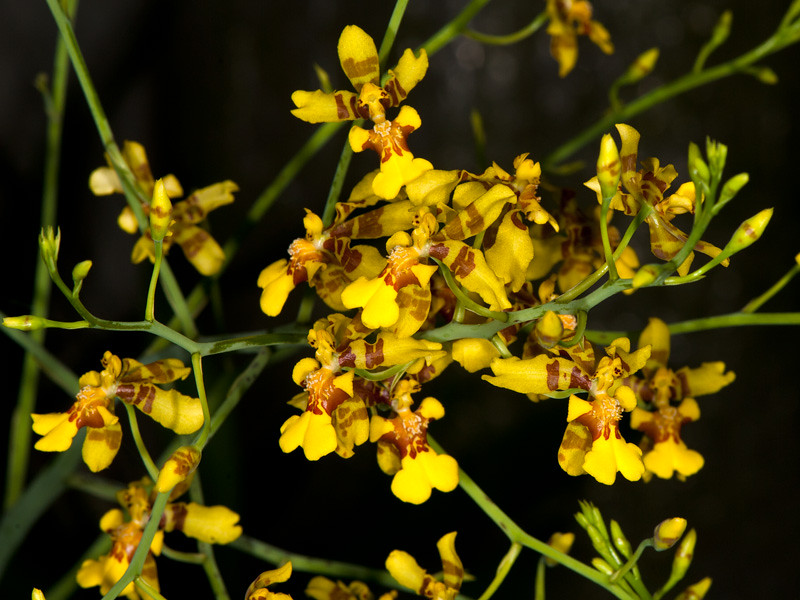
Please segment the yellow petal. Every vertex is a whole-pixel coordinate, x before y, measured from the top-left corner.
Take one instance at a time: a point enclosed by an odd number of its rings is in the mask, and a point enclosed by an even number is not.
[[[466,370],[471,373],[489,367],[491,363],[494,359],[499,358],[500,354],[495,345],[488,340],[480,338],[464,338],[453,342],[452,351],[453,359],[459,363]]]
[[[360,28],[354,25],[350,25],[345,27],[339,39],[338,46],[338,53],[341,65],[343,70],[355,89],[360,92],[362,86],[366,83],[378,84],[380,75],[377,50],[373,39]]]
[[[224,506],[205,506],[191,502],[189,503],[174,503],[168,506],[165,512],[168,516],[165,528],[167,532],[177,529],[182,531],[185,535],[207,543],[222,544],[230,543],[239,537],[242,532],[242,527],[238,523],[240,517],[237,513]]]
[[[85,463],[92,472],[97,472],[106,468],[110,465],[117,453],[121,444],[122,434],[121,426],[117,423],[101,428],[96,428],[88,427],[86,436],[82,448],[82,456]]]
[[[417,58],[411,49],[406,49],[400,59],[397,65],[394,69],[389,71],[390,77],[385,84],[384,89],[389,95],[391,102],[391,106],[397,106],[406,98],[408,94],[426,74],[429,64],[427,53],[423,48]]]
[[[338,91],[334,93],[326,93],[321,90],[311,91],[298,90],[293,93],[291,98],[296,107],[291,112],[294,116],[304,121],[312,123],[331,122],[337,122],[355,119],[359,117],[355,111],[357,94],[347,91]]]
[[[419,566],[415,559],[405,551],[397,550],[393,550],[387,558],[385,564],[386,568],[395,580],[402,585],[416,592],[420,591],[427,576],[427,572]]]
[[[34,432],[45,435],[35,443],[35,449],[48,452],[60,452],[65,451],[70,448],[73,439],[78,432],[78,428],[75,421],[69,421],[67,413],[54,413],[45,415],[32,415],[34,420],[33,427]]]
[[[113,193],[123,193],[120,181],[114,169],[107,167],[101,167],[94,170],[90,175],[89,186],[93,194],[98,196],[109,195]]]
[[[331,417],[327,413],[317,414],[306,411],[300,416],[294,415],[285,422],[281,428],[281,436],[279,440],[279,444],[283,452],[291,452],[299,446],[303,448],[305,456],[308,460],[314,461],[336,450],[337,446],[336,430],[331,423]]]

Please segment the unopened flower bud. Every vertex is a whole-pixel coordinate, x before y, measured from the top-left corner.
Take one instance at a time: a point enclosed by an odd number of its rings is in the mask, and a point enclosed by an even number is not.
[[[769,208],[761,211],[752,217],[744,221],[734,233],[724,250],[729,255],[740,251],[753,243],[760,238],[771,218],[773,213],[774,208]]]
[[[721,190],[717,204],[718,205],[723,205],[735,197],[735,195],[749,182],[749,175],[746,173],[739,173],[726,181]]]
[[[652,264],[648,264],[641,267],[634,275],[632,279],[632,287],[635,289],[648,286],[654,282],[658,275],[660,270],[658,265]]]
[[[677,548],[674,556],[670,578],[672,580],[678,581],[683,577],[691,564],[693,558],[697,537],[696,530],[692,529],[684,536]]]
[[[32,315],[23,315],[21,316],[7,317],[3,318],[2,325],[7,328],[25,331],[32,331],[42,329],[47,324],[44,318]]]
[[[690,143],[688,153],[688,166],[692,180],[698,179],[703,182],[708,183],[710,180],[710,171],[708,166],[702,157],[699,147],[694,143]]]
[[[731,25],[733,16],[732,11],[726,10],[721,15],[712,32],[711,43],[717,46],[723,43],[728,37],[730,33]]]
[[[45,600],[45,596],[41,590],[37,588],[33,588],[31,598],[31,600]]]
[[[609,576],[613,574],[615,570],[603,559],[598,557],[594,557],[591,562],[594,567],[599,571]]]
[[[60,228],[54,234],[53,227],[47,226],[41,230],[39,238],[39,244],[41,253],[44,260],[50,270],[54,270],[58,257],[61,239]]]
[[[201,455],[200,451],[190,446],[185,446],[177,449],[165,463],[159,473],[155,488],[158,493],[163,493],[172,489],[180,483],[186,481],[189,476],[194,472],[200,461]]]
[[[73,281],[76,286],[81,282],[87,277],[90,270],[93,264],[91,260],[84,260],[79,263],[73,268],[72,275]]]
[[[574,541],[575,537],[574,533],[569,532],[567,533],[556,532],[548,540],[548,545],[565,554],[568,554]],[[545,562],[547,566],[556,566],[558,563],[554,560],[549,558],[545,558]]]
[[[632,548],[617,521],[612,519],[610,522],[610,533],[612,542],[618,551],[626,558],[630,557],[632,552]]]
[[[652,72],[659,57],[659,49],[654,47],[639,55],[629,67],[623,77],[626,83],[635,83],[637,82]]]
[[[597,176],[603,198],[612,198],[616,193],[621,175],[621,166],[619,152],[614,140],[610,134],[606,134],[601,138],[600,150],[597,162]]]
[[[171,218],[172,205],[166,191],[163,181],[159,178],[154,185],[153,196],[149,215],[151,236],[154,241],[162,241],[168,232]]]
[[[774,85],[778,83],[779,79],[777,74],[773,70],[768,67],[755,67],[747,72],[752,75],[762,83],[769,85]]]
[[[665,550],[673,546],[681,537],[686,529],[687,523],[686,519],[682,518],[672,518],[663,521],[657,525],[654,531],[653,542],[653,547],[659,551]]]
[[[552,311],[548,311],[537,320],[534,330],[534,334],[537,341],[542,347],[548,349],[553,347],[561,340],[564,330],[563,323],[557,314]]]
[[[701,600],[704,598],[710,587],[712,582],[711,578],[707,577],[685,589],[675,600]]]

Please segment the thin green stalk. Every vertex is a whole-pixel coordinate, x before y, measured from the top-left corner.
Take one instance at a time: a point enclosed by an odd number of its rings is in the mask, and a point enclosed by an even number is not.
[[[159,470],[153,461],[151,456],[145,445],[140,433],[136,412],[134,407],[126,402],[122,402],[125,408],[128,416],[129,424],[132,436],[134,440],[137,450],[150,477],[154,481],[158,479]]]
[[[86,63],[79,46],[70,21],[58,0],[46,0],[66,46],[72,65],[80,84],[102,142],[112,164],[119,177],[128,203],[135,215],[141,231],[145,231],[148,225],[142,207],[142,202],[148,202],[150,198],[144,198],[136,185],[135,180],[115,141],[110,125],[88,71]],[[192,319],[186,319],[191,313],[169,266],[165,261],[161,268],[162,274],[161,280],[167,298],[174,312],[180,318],[184,330],[189,337],[196,337],[197,329]]]
[[[396,37],[396,35],[407,7],[409,0],[397,0],[385,32],[379,51],[379,64],[382,71],[385,70],[387,58]]]
[[[252,385],[264,369],[269,365],[272,354],[267,348],[263,348],[232,384],[223,401],[215,412],[212,418],[207,443],[214,435],[225,421],[228,416],[236,407],[244,394]]]
[[[746,72],[747,68],[770,55],[798,41],[797,35],[780,35],[776,32],[771,37],[750,51],[720,65],[697,72],[691,72],[671,82],[663,84],[617,110],[610,111],[576,136],[561,145],[542,161],[543,170],[550,171],[585,146],[598,138],[616,123],[628,121],[635,116],[678,95],[735,74]]]
[[[741,310],[742,313],[754,313],[765,303],[775,295],[789,283],[800,271],[800,263],[797,263],[788,270],[786,274],[782,277],[772,286],[762,294],[748,302]]]
[[[146,596],[151,598],[154,600],[166,600],[166,598],[162,595],[154,588],[145,581],[141,576],[137,576],[134,580],[134,584],[136,588]]]
[[[529,24],[517,31],[508,34],[500,35],[496,35],[481,33],[467,28],[463,33],[466,36],[479,42],[491,45],[509,45],[520,41],[527,38],[540,29],[548,20],[548,16],[546,11],[541,11]]]
[[[45,83],[42,90],[45,100],[47,123],[40,222],[42,227],[55,226],[58,200],[58,179],[60,167],[61,147],[69,68],[69,59],[65,44],[59,36],[54,54],[52,84],[48,90]],[[26,352],[23,361],[17,401],[11,417],[10,425],[4,508],[10,507],[19,497],[23,490],[29,462],[31,432],[29,415],[33,411],[38,389],[39,369],[34,356]],[[52,286],[47,269],[42,260],[36,260],[31,314],[43,316],[47,315]],[[77,10],[77,0],[71,0],[67,5],[68,18],[73,18]],[[42,330],[31,333],[35,342],[43,345],[46,332]]]
[[[331,184],[323,211],[322,218],[323,226],[327,227],[332,223],[335,215],[335,205],[339,200],[349,166],[353,155],[353,151],[348,141],[346,140],[343,147]],[[357,120],[353,126],[363,123],[363,120]]]
[[[471,299],[461,290],[460,286],[455,280],[454,276],[448,267],[436,258],[431,258],[439,267],[445,282],[456,297],[460,304],[467,310],[476,314],[502,322],[507,322],[509,313],[494,311],[482,306]]]
[[[628,600],[632,597],[617,586],[609,584],[608,577],[595,569],[556,549],[544,542],[528,534],[523,530],[491,500],[463,470],[459,468],[459,486],[475,503],[506,535],[512,543],[518,543],[533,550],[538,553],[549,558],[602,587],[618,598]],[[428,442],[438,453],[445,453],[440,445],[428,434]]]
[[[612,255],[608,232],[608,213],[612,196],[602,199],[600,219],[600,224],[601,239],[604,251],[604,255],[609,273],[609,280],[613,281],[619,278],[617,271],[615,262]]]
[[[154,309],[155,299],[155,291],[157,286],[163,255],[163,240],[154,241],[155,255],[155,259],[151,275],[151,278],[146,301],[145,314],[145,321],[155,321]]]
[[[110,589],[103,597],[102,600],[113,600],[117,598],[129,583],[133,582],[141,573],[144,562],[150,551],[150,546],[157,530],[166,505],[169,498],[169,492],[158,494],[153,503],[150,514],[150,519],[144,529],[138,546],[133,556],[127,569],[123,575]]]
[[[214,554],[213,545],[207,542],[198,541],[198,547],[204,558],[202,564],[208,580],[210,584],[216,600],[230,600],[230,596],[226,588]],[[196,472],[189,491],[192,502],[205,505],[199,474]]]
[[[522,545],[515,541],[501,560],[496,571],[495,576],[490,584],[478,600],[489,600],[503,582],[513,566],[522,549]]]
[[[542,555],[537,563],[537,566],[535,584],[535,593],[534,600],[545,600],[545,576],[546,566],[545,559]]]
[[[228,546],[249,554],[274,565],[281,565],[288,561],[292,562],[293,571],[319,574],[349,580],[371,581],[383,586],[393,588],[399,588],[399,584],[383,569],[373,569],[359,565],[337,561],[312,557],[287,551],[248,536],[242,535]]]
[[[425,42],[421,47],[424,48],[429,56],[434,54],[464,32],[472,18],[491,0],[471,0],[467,5],[455,18],[451,20]]]
[[[199,399],[202,407],[204,419],[202,429],[198,437],[193,444],[193,447],[200,451],[202,451],[210,435],[211,419],[205,387],[202,364],[202,358],[201,354],[196,352],[191,355],[194,376]]]

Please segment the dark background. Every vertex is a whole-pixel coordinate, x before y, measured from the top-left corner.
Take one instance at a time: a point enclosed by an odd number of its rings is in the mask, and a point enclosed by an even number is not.
[[[565,426],[565,406],[558,401],[537,404],[463,374],[456,367],[424,391],[443,400],[448,415],[430,431],[485,491],[528,532],[545,540],[554,530],[577,530],[572,518],[579,498],[594,501],[608,518],[617,518],[635,545],[663,518],[683,515],[698,532],[697,553],[685,583],[713,577],[712,598],[789,597],[797,590],[798,488],[796,349],[794,330],[760,327],[697,333],[673,338],[672,367],[722,360],[738,374],[735,383],[716,395],[700,398],[702,420],[684,429],[686,442],[705,456],[706,468],[686,481],[619,482],[612,487],[564,475],[554,458]],[[314,129],[289,115],[291,91],[316,88],[314,61],[327,70],[335,87],[348,88],[335,53],[340,29],[355,22],[379,41],[392,8],[391,2],[234,0],[226,3],[82,0],[76,32],[118,143],[130,138],[145,144],[155,176],[175,173],[187,191],[229,178],[241,187],[234,204],[214,212],[210,224],[220,242],[232,234],[256,197]],[[424,123],[411,139],[413,151],[441,168],[484,169],[475,159],[468,114],[480,110],[488,133],[488,157],[506,168],[523,151],[538,160],[604,114],[607,87],[639,53],[655,45],[662,50],[656,73],[622,95],[627,99],[687,72],[723,8],[734,8],[732,39],[711,57],[710,64],[742,54],[766,38],[781,18],[783,2],[620,0],[595,6],[596,16],[610,29],[617,53],[608,57],[582,38],[577,68],[560,80],[543,30],[513,47],[486,47],[462,37],[433,57],[428,75],[409,97]],[[277,447],[279,426],[293,411],[283,403],[296,393],[289,360],[266,371],[207,450],[201,470],[207,503],[226,503],[240,513],[247,534],[289,550],[381,568],[392,548],[408,549],[431,572],[440,569],[434,543],[443,533],[458,529],[457,548],[477,583],[465,585],[464,593],[479,597],[507,546],[504,536],[461,492],[437,493],[422,508],[404,505],[389,492],[389,480],[375,465],[374,446],[365,445],[348,462],[332,456],[311,464],[298,452],[284,456]],[[776,87],[739,75],[679,97],[629,121],[643,134],[639,153],[674,165],[686,181],[686,146],[710,136],[729,145],[728,174],[749,171],[750,183],[712,226],[705,239],[722,247],[740,221],[771,205],[776,214],[763,240],[700,283],[676,289],[644,290],[631,297],[617,297],[591,314],[591,329],[640,329],[650,315],[672,321],[736,311],[788,270],[797,251],[797,101],[799,48],[791,48],[765,61],[781,79]],[[0,217],[4,225],[0,309],[9,314],[28,313],[37,248],[45,121],[40,96],[32,84],[37,73],[50,70],[56,29],[44,1],[0,3]],[[61,269],[67,281],[73,264],[89,257],[95,262],[81,298],[98,317],[140,320],[150,269],[127,260],[134,240],[114,224],[123,198],[94,198],[86,187],[90,171],[103,163],[102,147],[74,78],[67,107],[58,222],[62,230]],[[297,178],[245,242],[238,257],[220,280],[224,302],[224,330],[206,313],[199,321],[203,333],[263,330],[277,324],[258,310],[257,274],[302,233],[303,207],[321,211],[345,135],[344,128]],[[97,521],[112,505],[71,491],[32,532],[1,584],[3,597],[24,597],[34,584],[47,590],[97,535]],[[47,346],[77,374],[99,367],[103,350],[136,357],[149,341],[144,335],[50,331]],[[463,1],[411,2],[391,57],[420,44],[462,8]],[[472,23],[479,32],[504,33],[520,29],[543,8],[543,2],[497,1],[485,8]],[[158,559],[163,592],[167,598],[211,597],[201,570]],[[270,566],[223,547],[216,552],[232,596],[240,598],[251,579]],[[536,557],[525,551],[496,598],[532,597]],[[548,598],[577,594],[604,597],[595,587],[562,568],[548,571]],[[4,337],[2,365],[7,415],[16,399],[21,352]],[[249,356],[224,356],[204,360],[209,388],[244,367]],[[108,477],[122,482],[142,476],[128,435]],[[646,554],[642,564],[652,590],[666,578],[672,554]],[[37,411],[63,411],[71,400],[51,384],[43,383]],[[767,311],[796,311],[797,282],[763,308]],[[198,279],[177,250],[170,261],[185,291]],[[578,188],[591,174],[595,144],[577,155],[590,165],[570,178],[555,181]],[[375,165],[374,156],[357,155],[344,191]],[[281,589],[301,598],[307,576],[298,573]],[[52,318],[74,319],[67,302],[54,295]],[[594,553],[580,533],[573,554],[587,561]],[[154,454],[167,437],[150,427]],[[34,473],[52,457],[33,454]],[[285,312],[291,319],[301,292],[295,292]],[[95,589],[75,593],[76,598],[97,598]],[[579,192],[588,207],[594,194]],[[180,533],[167,540],[181,548]]]

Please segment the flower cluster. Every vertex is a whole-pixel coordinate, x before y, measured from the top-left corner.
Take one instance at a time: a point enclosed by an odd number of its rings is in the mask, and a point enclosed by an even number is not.
[[[157,386],[187,377],[192,370],[176,359],[164,359],[145,365],[131,358],[121,359],[107,350],[102,360],[103,370],[86,372],[79,380],[80,389],[72,406],[64,413],[32,414],[34,432],[43,436],[34,446],[39,451],[66,451],[81,428],[88,428],[82,449],[83,460],[92,471],[101,471],[111,464],[120,447],[122,430],[115,412],[115,397],[133,406],[157,422],[179,434],[193,433],[201,427],[204,421],[203,410],[199,399],[187,396],[173,389],[165,390]]]
[[[175,202],[169,214],[167,235],[163,240],[163,250],[166,254],[173,243],[177,243],[182,249],[186,257],[199,273],[209,276],[219,272],[225,258],[225,254],[217,241],[199,224],[206,219],[208,213],[234,201],[233,193],[239,190],[233,181],[224,181],[197,190],[185,199]],[[133,174],[137,186],[143,198],[152,199],[156,182],[154,178],[143,146],[137,142],[125,141],[122,152],[123,158]],[[99,196],[123,192],[123,186],[115,170],[111,166],[96,168],[90,175],[89,185],[92,192]],[[149,227],[140,237],[134,246],[131,258],[133,263],[140,263],[146,258],[152,261],[156,260],[153,239]],[[139,233],[139,227],[136,217],[130,206],[125,206],[119,216],[118,226],[129,234]],[[164,190],[170,199],[181,197],[184,192],[177,178],[171,174],[162,178]],[[151,202],[141,202],[145,216],[149,215]]]
[[[526,394],[533,399],[561,394],[569,397],[566,429],[558,454],[559,465],[572,476],[587,473],[604,484],[614,483],[617,473],[634,482],[653,473],[663,477],[697,471],[698,458],[683,451],[678,424],[698,417],[692,396],[719,388],[733,378],[714,367],[684,371],[684,388],[664,388],[664,354],[649,329],[637,351],[626,337],[612,341],[602,357],[578,329],[578,316],[559,310],[557,298],[603,270],[609,251],[614,252],[615,276],[631,282],[640,264],[637,256],[618,230],[602,219],[600,207],[589,215],[580,210],[573,191],[554,189],[554,210],[543,208],[540,165],[523,153],[514,160],[512,174],[495,163],[481,174],[462,170],[414,169],[404,139],[382,155],[380,169],[363,178],[346,201],[336,203],[330,225],[306,208],[306,236],[291,243],[288,257],[266,267],[259,277],[262,310],[271,317],[280,313],[294,287],[306,281],[335,313],[316,322],[307,337],[316,354],[295,364],[293,380],[305,390],[290,402],[303,413],[290,417],[281,428],[280,447],[287,453],[301,446],[310,461],[334,452],[345,458],[367,440],[377,443],[379,467],[392,477],[392,492],[405,502],[422,503],[436,490],[449,491],[458,484],[458,466],[451,457],[438,455],[426,439],[429,422],[444,417],[443,403],[429,396],[416,405],[412,395],[454,361],[472,373],[489,367],[494,375],[482,375],[491,384]],[[425,74],[427,58],[407,51],[383,88],[378,88],[379,74],[374,42],[361,29],[349,25],[339,40],[340,63],[357,92],[294,92],[295,115],[310,122],[371,118],[378,130],[385,121],[385,110],[398,105]],[[688,237],[672,223],[674,215],[694,211],[694,184],[686,184],[666,199],[663,194],[678,173],[650,158],[636,171],[639,134],[631,126],[621,124],[622,151],[615,168],[618,177],[605,185],[611,208],[647,221],[654,255],[666,261],[676,256]],[[654,449],[626,442],[619,425],[625,413],[632,413],[632,425],[654,440]],[[476,325],[483,335],[432,335],[438,327],[459,324]],[[591,24],[582,3],[548,4],[550,10],[569,8],[586,27]],[[508,349],[525,327],[523,357],[514,357]],[[703,241],[694,248],[713,257],[721,251]],[[596,177],[586,184],[602,201],[601,184]],[[385,255],[368,242],[385,238]],[[686,274],[692,255],[677,270]],[[363,136],[355,128],[350,135],[350,142]]]
[[[112,541],[112,547],[109,553],[96,559],[88,559],[83,562],[77,574],[77,583],[84,588],[99,586],[101,594],[106,594],[123,576],[141,542],[145,527],[149,521],[155,494],[152,482],[147,478],[131,483],[116,496],[124,511],[116,508],[109,511],[100,519],[100,528],[109,535]],[[187,536],[206,543],[227,544],[238,538],[242,532],[241,526],[237,524],[240,516],[225,506],[205,506],[192,502],[168,502],[164,511],[144,562],[141,577],[149,586],[158,591],[159,587],[155,557],[161,554],[164,534],[173,531],[181,531]],[[132,600],[141,598],[134,584],[130,583],[120,593]],[[171,495],[171,499],[176,498],[188,488],[188,484],[175,489]]]

